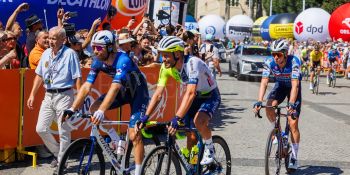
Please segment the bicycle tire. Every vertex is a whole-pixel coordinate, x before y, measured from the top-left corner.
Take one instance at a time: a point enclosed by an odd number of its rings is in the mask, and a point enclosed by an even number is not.
[[[285,168],[287,172],[287,174],[290,174],[295,172],[297,170],[289,168],[288,167],[289,163],[289,159],[292,153],[291,148],[290,142],[288,145],[287,151],[288,149],[288,154],[286,158],[285,159]]]
[[[162,164],[164,159],[168,160],[168,158],[164,158],[164,155],[168,154],[168,150],[169,148],[167,146],[161,145],[162,146],[158,146],[151,151],[146,157],[143,161],[141,168],[141,174],[146,175],[154,174],[155,175],[162,175],[162,172],[157,172],[151,173],[149,170],[151,165],[153,165],[152,160],[152,158],[154,158],[158,159],[158,160],[154,160],[157,162],[155,163],[161,162]],[[175,175],[182,175],[182,173],[180,163],[176,156],[175,155],[175,154],[172,150],[171,161],[173,163],[174,171]],[[156,169],[159,170],[159,165],[157,165]],[[166,162],[166,165],[162,165],[162,166],[166,166],[168,162]],[[165,172],[167,172],[167,169],[165,169]],[[172,174],[174,173],[170,173],[168,174]],[[161,159],[160,162],[159,159],[160,159]]]
[[[282,161],[280,157],[278,158],[275,157],[280,154],[281,144],[280,138],[279,140],[278,140],[276,153],[274,157],[275,161],[275,164],[278,163],[276,169],[277,170],[273,173],[270,173],[270,159],[271,151],[273,144],[273,140],[272,138],[275,134],[275,129],[272,129],[268,136],[266,144],[265,153],[265,175],[275,174],[279,174],[280,173],[281,165],[281,161]],[[278,162],[276,162],[276,159],[278,159]]]
[[[126,156],[125,163],[125,168],[129,168],[130,166],[130,164],[132,160],[131,161],[133,146],[132,141],[129,140],[128,147],[127,151],[125,155]],[[159,146],[161,144],[159,138],[156,136],[154,136],[150,139],[143,138],[143,142],[146,143],[145,141],[147,140],[148,141],[152,140],[153,144],[156,144],[154,145]],[[116,175],[115,173],[117,172],[113,171],[114,167],[113,169],[113,166],[110,174],[111,175]],[[123,173],[126,175],[131,175],[134,173]],[[147,155],[146,149],[147,150],[146,148],[145,148],[145,155]],[[143,146],[145,147],[145,145]],[[112,174],[112,170],[113,172]]]
[[[224,138],[220,137],[222,136],[214,135],[212,138],[215,151],[215,163],[212,164],[207,166],[202,166],[200,170],[201,170],[201,173],[199,174],[216,174],[229,175],[231,174],[231,170],[232,164],[231,166],[232,161],[231,160],[231,156],[229,148],[227,143]],[[221,159],[220,158],[220,153],[218,147],[216,147],[216,145],[220,145],[221,148],[225,155],[225,158]],[[226,167],[223,167],[223,163],[225,162]],[[205,172],[208,171],[209,171],[209,173]],[[201,160],[202,156],[201,158],[198,160]],[[202,154],[200,155],[203,155],[203,151]],[[222,172],[225,171],[226,169],[226,172]]]
[[[89,169],[89,175],[91,170],[92,165],[93,167],[93,168],[97,167],[100,175],[104,175],[105,173],[105,162],[102,150],[98,144],[96,143],[92,143],[92,140],[86,138],[82,138],[82,139],[75,140],[75,141],[71,143],[63,155],[61,160],[58,166],[58,175],[62,175],[68,173],[68,170],[75,167],[73,163],[71,165],[69,161],[69,158],[73,158],[77,155],[79,159],[78,164],[78,170],[74,170],[73,173],[76,174],[82,173],[82,169],[79,168],[85,168],[85,166],[79,166],[79,162],[84,160],[81,160],[83,154],[88,153],[88,158],[89,156],[90,149],[92,144],[94,144],[93,155],[91,156],[94,156],[94,154],[97,154],[98,161],[90,164]],[[93,165],[95,164],[99,164],[99,166],[94,166]],[[98,172],[94,173],[98,175]],[[92,158],[93,162],[94,158]]]
[[[317,75],[316,80],[316,87],[314,88],[315,90],[316,95],[320,94],[319,93],[319,83],[320,79],[319,81],[319,75]]]
[[[334,71],[333,76],[333,82],[332,87],[335,88],[336,82],[336,71]]]

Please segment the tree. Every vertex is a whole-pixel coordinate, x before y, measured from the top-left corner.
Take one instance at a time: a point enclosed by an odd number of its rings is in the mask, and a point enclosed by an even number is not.
[[[301,12],[303,7],[303,0],[272,0],[272,14],[289,13],[293,13],[297,14]],[[305,0],[305,9],[313,7],[317,7],[320,8],[325,0]],[[270,0],[263,0],[263,6],[267,13],[267,15],[269,15],[270,7]],[[331,1],[334,2],[334,0]],[[345,1],[347,0],[342,0]]]
[[[323,9],[327,11],[331,14],[335,9],[341,5],[342,5],[349,2],[349,0],[325,0],[325,3],[324,1],[322,5],[322,9]]]
[[[195,0],[189,0],[188,3],[187,10],[187,14],[192,15],[194,18],[195,16],[195,7],[196,9],[195,4]]]

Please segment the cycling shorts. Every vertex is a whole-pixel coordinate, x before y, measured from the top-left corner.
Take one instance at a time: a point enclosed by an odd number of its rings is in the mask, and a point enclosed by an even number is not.
[[[141,116],[145,114],[149,100],[148,90],[146,86],[145,88],[138,88],[134,96],[134,98],[131,98],[131,95],[120,93],[121,89],[112,103],[109,109],[109,110],[117,108],[122,106],[126,104],[130,104],[131,111],[131,115],[130,119],[129,128],[133,128],[138,120],[139,120]],[[97,100],[101,102],[103,101],[106,96],[106,94],[100,96]]]
[[[186,127],[189,127],[194,128],[195,126],[193,120],[195,116],[198,112],[203,112],[207,114],[210,118],[211,119],[217,110],[221,102],[221,97],[218,88],[215,88],[210,92],[204,95],[197,95],[192,103],[191,107],[190,108],[186,114],[184,120]]]
[[[288,101],[289,101],[291,89],[292,89],[291,87],[287,87],[279,85],[279,83],[276,83],[274,87],[268,96],[268,99],[271,100],[276,100],[278,101],[278,105],[282,103],[285,99],[287,96]],[[301,108],[302,97],[301,96],[301,83],[299,83],[299,86],[297,98],[295,102],[296,106],[296,112],[295,117],[299,117],[300,116]]]
[[[321,62],[319,61],[315,62],[313,62],[313,66],[309,69],[312,71],[314,71],[318,68],[317,67],[321,66]]]

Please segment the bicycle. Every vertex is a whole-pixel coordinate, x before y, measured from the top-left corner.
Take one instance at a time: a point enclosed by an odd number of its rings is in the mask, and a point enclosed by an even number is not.
[[[329,87],[331,87],[335,88],[336,82],[336,66],[337,65],[333,64],[330,69],[332,70],[330,70],[329,79]]]
[[[301,67],[301,70],[302,76],[305,81],[308,81],[309,75],[309,71],[308,64],[305,62],[304,62]]]
[[[318,95],[319,91],[319,81],[320,83],[319,73],[318,73],[320,69],[321,68],[317,68],[315,71],[313,81],[313,88],[312,93]]]
[[[132,155],[132,143],[129,139],[128,134],[128,131],[124,137],[126,140],[125,150],[119,155],[113,153],[107,142],[108,139],[100,135],[99,129],[105,132],[107,132],[103,129],[103,125],[129,125],[129,121],[103,121],[98,125],[92,123],[91,128],[90,138],[84,138],[78,139],[71,143],[63,155],[58,167],[58,175],[67,174],[84,174],[82,175],[91,174],[97,174],[104,175],[106,166],[104,156],[106,156],[111,165],[110,175],[119,175],[132,174],[132,172],[135,168]],[[151,143],[156,145],[160,145],[160,142],[158,138],[151,135],[142,130],[143,140],[145,145]],[[72,117],[79,117],[89,119],[92,117],[92,114],[82,114],[78,113]]]
[[[287,173],[292,173],[296,170],[288,168],[289,162],[290,157],[292,153],[291,149],[291,145],[289,141],[289,137],[290,131],[288,120],[288,116],[287,114],[283,114],[281,113],[281,109],[286,107],[270,106],[263,106],[260,108],[274,108],[276,111],[276,117],[275,126],[270,132],[267,138],[266,146],[265,151],[265,160],[264,158],[265,166],[265,175],[276,174],[274,175],[279,175],[281,169],[282,159],[284,159],[284,162]],[[281,125],[281,117],[286,117],[286,123],[285,129],[283,132]],[[262,117],[259,110],[259,112],[255,114],[257,118],[262,118]],[[277,144],[274,144],[274,139],[277,139]],[[292,119],[295,119],[293,115],[292,114]]]
[[[185,127],[181,127],[176,131],[181,132],[194,132],[198,141],[198,159],[193,164],[189,163],[186,157],[182,153],[179,146],[176,142],[176,136],[171,136],[168,132],[167,139],[165,145],[158,146],[155,148],[147,155],[142,164],[141,170],[141,174],[153,174],[158,175],[162,174],[167,175],[171,174],[182,175],[181,164],[184,169],[187,175],[191,175],[216,174],[231,174],[231,157],[229,148],[225,140],[221,137],[216,135],[212,136],[214,146],[215,154],[216,154],[215,159],[213,164],[201,166],[200,162],[203,156],[204,148],[204,144],[200,135],[197,129]],[[221,153],[226,157],[221,157]],[[170,123],[168,121],[167,125]]]

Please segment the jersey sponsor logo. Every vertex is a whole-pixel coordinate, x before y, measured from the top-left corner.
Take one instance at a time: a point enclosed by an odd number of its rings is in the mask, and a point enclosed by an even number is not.
[[[116,71],[116,75],[121,75],[122,74],[122,70],[121,69],[117,69]]]

